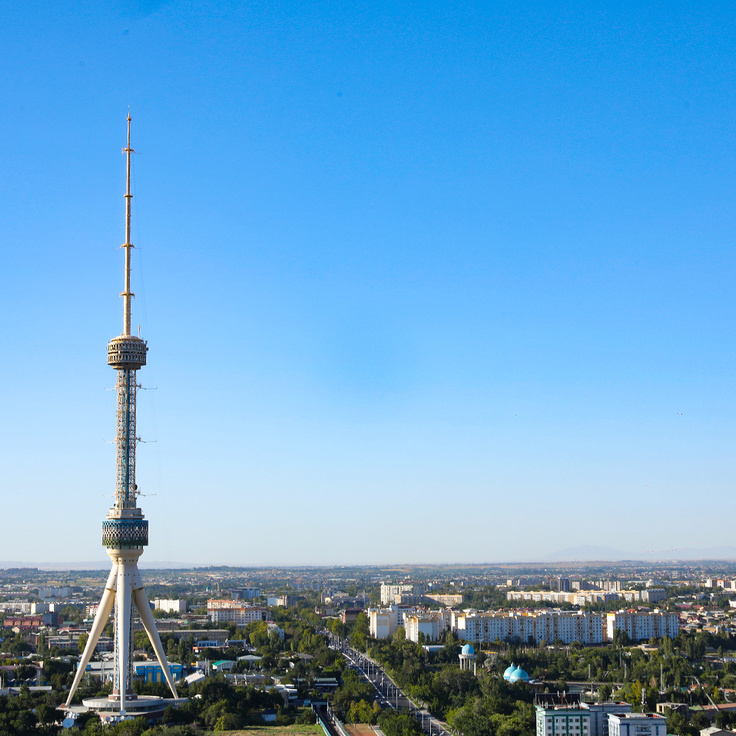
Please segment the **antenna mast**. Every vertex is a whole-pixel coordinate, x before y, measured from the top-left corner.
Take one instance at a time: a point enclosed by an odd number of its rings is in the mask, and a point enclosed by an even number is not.
[[[127,336],[131,334],[131,327],[132,299],[135,295],[131,290],[131,248],[134,247],[130,240],[131,222],[131,204],[132,196],[130,188],[131,184],[131,154],[135,151],[131,147],[131,116],[129,111],[127,119],[127,146],[123,151],[127,157],[127,183],[125,196],[126,202],[126,213],[125,242],[121,247],[125,248],[125,274],[124,291],[121,295],[124,299],[124,326],[123,335]]]

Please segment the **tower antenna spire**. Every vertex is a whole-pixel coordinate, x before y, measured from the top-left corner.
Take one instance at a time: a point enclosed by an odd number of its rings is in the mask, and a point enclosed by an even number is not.
[[[123,335],[131,335],[132,307],[132,299],[135,295],[131,290],[131,250],[134,246],[131,242],[131,155],[134,151],[131,146],[131,115],[129,109],[127,119],[127,147],[122,150],[126,153],[127,161],[126,194],[125,192],[126,208],[125,243],[121,246],[125,249],[125,269],[124,290],[121,295],[124,300],[124,326]]]

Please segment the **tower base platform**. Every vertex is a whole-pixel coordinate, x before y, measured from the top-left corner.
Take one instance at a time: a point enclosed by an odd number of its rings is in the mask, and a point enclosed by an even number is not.
[[[179,707],[188,702],[188,698],[164,698],[156,696],[140,695],[131,699],[126,697],[124,711],[122,715],[119,697],[112,696],[84,699],[81,705],[68,706],[64,709],[70,713],[80,714],[86,712],[95,712],[104,723],[111,723],[136,718],[141,716],[151,721],[159,721],[168,706]]]

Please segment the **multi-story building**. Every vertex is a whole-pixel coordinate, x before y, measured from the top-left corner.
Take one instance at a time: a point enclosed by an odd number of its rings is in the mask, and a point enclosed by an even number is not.
[[[622,585],[620,581],[612,579],[605,580],[599,580],[597,583],[597,587],[602,590],[607,591],[617,591],[617,592],[622,590]]]
[[[270,596],[267,597],[267,605],[277,607],[291,607],[297,604],[298,597],[293,595],[283,594],[284,595]]]
[[[437,641],[449,626],[449,614],[445,611],[436,612],[415,613],[404,616],[404,624],[406,638],[416,643],[419,641],[419,634],[423,634],[426,640],[431,641]]]
[[[3,625],[6,628],[16,628],[21,631],[27,631],[36,630],[44,624],[42,615],[12,615],[5,617]]]
[[[368,609],[370,636],[379,639],[386,639],[393,635],[399,626],[398,617],[398,610],[389,608],[387,609]]]
[[[629,611],[610,612],[606,616],[607,639],[612,642],[615,630],[625,631],[631,641],[639,641],[654,638],[675,638],[679,632],[679,619],[678,614],[659,611]]]
[[[664,601],[667,597],[667,591],[663,588],[648,588],[648,589],[640,591],[640,598],[642,602],[657,603]]]
[[[420,584],[413,583],[399,584],[388,584],[381,582],[381,604],[384,606],[395,603],[395,597],[404,593],[412,595],[422,595],[425,591],[425,586]]]
[[[208,615],[211,622],[216,623],[232,623],[238,626],[243,626],[256,621],[266,621],[268,618],[268,608],[260,606],[251,606],[243,605],[241,602],[228,599],[211,599],[207,601]]]
[[[154,606],[155,609],[170,613],[174,612],[177,613],[186,613],[187,609],[187,604],[185,599],[154,599]]]
[[[613,632],[617,629],[623,629],[632,640],[667,637],[674,638],[679,634],[679,620],[677,614],[657,611],[623,611],[611,614],[605,614],[580,611],[556,611],[497,613],[481,613],[472,611],[452,612],[451,626],[461,640],[481,642],[506,641],[516,640],[525,643],[553,642],[559,640],[567,644],[575,642],[588,645],[602,644],[613,639]]]
[[[544,641],[550,643],[556,640],[561,640],[565,643],[600,644],[606,640],[602,614],[581,612],[541,611],[540,612],[519,614],[483,613],[456,613],[453,617],[453,626],[459,638],[470,641],[484,642],[517,640],[526,643],[532,642],[538,644]]]
[[[616,600],[619,596],[617,592],[608,592],[600,590],[554,591],[548,591],[508,591],[506,594],[507,600],[511,601],[530,602],[538,602],[547,601],[558,604],[567,603],[580,606],[590,603],[605,602],[612,600]]]
[[[260,597],[261,593],[260,588],[254,587],[245,587],[247,588],[232,589],[232,595],[233,599],[252,599]]]
[[[0,602],[0,612],[26,613],[30,613],[32,608],[32,603],[29,601],[14,599],[12,600]]]
[[[666,736],[666,718],[662,715],[647,713],[632,713],[612,713],[608,715],[609,736]]]
[[[54,598],[68,598],[72,596],[73,591],[72,587],[47,587],[39,589],[39,597],[42,600],[46,600]]]
[[[552,706],[536,705],[536,736],[590,736],[591,713],[579,704],[572,703]]]
[[[555,590],[561,592],[569,592],[571,589],[571,582],[569,578],[565,577],[550,578],[550,589]]]
[[[628,702],[621,701],[619,702],[586,702],[582,703],[583,707],[587,709],[591,714],[590,729],[590,736],[609,736],[609,715],[613,713],[623,714],[631,712],[632,707]]]
[[[452,607],[461,605],[463,601],[463,594],[436,594],[426,593],[423,597],[424,599],[440,604],[441,606]]]

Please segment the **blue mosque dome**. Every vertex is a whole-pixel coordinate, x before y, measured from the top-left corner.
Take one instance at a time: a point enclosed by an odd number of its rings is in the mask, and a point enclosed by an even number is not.
[[[513,663],[504,671],[503,676],[504,679],[508,680],[516,669],[516,667]]]
[[[462,648],[461,653],[463,655],[474,655],[475,653],[474,648],[473,646],[469,644],[465,644]]]
[[[530,679],[529,675],[521,667],[517,667],[508,677],[504,676],[510,682],[517,682],[519,681],[524,682],[528,682]]]

